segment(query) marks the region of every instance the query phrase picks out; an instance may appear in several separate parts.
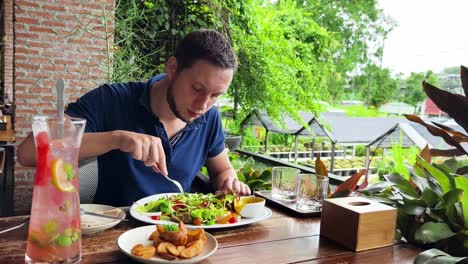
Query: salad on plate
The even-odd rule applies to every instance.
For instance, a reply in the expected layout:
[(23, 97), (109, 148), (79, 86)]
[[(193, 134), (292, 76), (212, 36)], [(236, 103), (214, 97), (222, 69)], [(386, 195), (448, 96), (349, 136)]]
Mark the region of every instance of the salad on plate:
[(230, 224), (234, 224), (240, 221), (241, 217), (236, 211), (236, 203), (237, 197), (232, 194), (225, 194), (221, 193), (213, 194), (192, 194), (187, 193), (183, 194), (173, 194), (159, 197), (158, 199), (149, 201), (143, 204), (136, 204), (136, 212), (147, 215), (154, 220), (165, 220), (179, 222), (192, 225), (201, 225)]

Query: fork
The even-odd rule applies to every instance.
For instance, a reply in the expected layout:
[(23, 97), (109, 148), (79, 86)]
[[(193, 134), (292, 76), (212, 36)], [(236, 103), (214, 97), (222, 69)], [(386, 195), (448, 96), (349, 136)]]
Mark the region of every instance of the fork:
[(180, 193), (183, 194), (184, 194), (184, 191), (180, 183), (177, 181), (170, 178), (168, 177), (170, 176), (162, 176), (165, 178), (169, 181), (173, 183), (175, 185), (176, 185), (179, 190)]
[(161, 168), (159, 164), (160, 163), (155, 163), (154, 167), (155, 171), (161, 173), (163, 176), (163, 178), (165, 178), (169, 181), (176, 185), (178, 189), (181, 194), (184, 194), (184, 192), (183, 188), (179, 182), (173, 179), (169, 178), (169, 177), (168, 173), (165, 177), (164, 174), (162, 172)]
[(0, 235), (1, 234), (17, 229), (21, 227), (27, 223), (29, 221), (30, 217), (28, 215), (28, 217), (18, 224), (14, 226), (0, 231)]

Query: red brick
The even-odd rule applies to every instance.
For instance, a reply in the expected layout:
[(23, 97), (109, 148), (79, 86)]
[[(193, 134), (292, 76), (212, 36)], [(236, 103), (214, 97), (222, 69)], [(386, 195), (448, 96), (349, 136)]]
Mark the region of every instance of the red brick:
[(30, 64), (16, 63), (16, 65), (15, 66), (19, 68), (26, 69), (35, 70), (39, 69), (39, 65)]
[(47, 27), (31, 26), (30, 26), (29, 30), (32, 32), (37, 32), (50, 33), (54, 33), (53, 30)]
[(55, 60), (54, 64), (55, 62), (55, 64), (70, 65), (75, 65), (78, 63), (74, 60)]
[(50, 48), (54, 47), (51, 43), (35, 42), (30, 41), (29, 44), (29, 46), (33, 47), (46, 48)]
[(21, 17), (16, 17), (16, 22), (24, 23), (29, 24), (37, 24), (38, 22), (38, 20), (33, 18)]
[(34, 84), (32, 85), (36, 84), (36, 81), (35, 80), (25, 79), (17, 79), (16, 82), (16, 84)]
[(62, 27), (67, 27), (67, 24), (63, 22), (55, 21), (45, 21), (41, 24), (44, 26)]
[(35, 50), (27, 48), (22, 48), (18, 47), (15, 49), (16, 53), (23, 54), (37, 54), (39, 53), (38, 50)]
[(19, 38), (36, 39), (40, 38), (38, 34), (22, 33), (17, 33), (19, 32), (15, 33), (15, 37), (18, 39)]
[(65, 7), (64, 6), (48, 5), (44, 5), (41, 7), (45, 10), (63, 11), (65, 11)]
[(29, 11), (28, 14), (33, 17), (46, 18), (51, 18), (53, 16), (51, 12), (37, 11)]
[(36, 3), (32, 1), (16, 0), (15, 3), (16, 6), (21, 6), (21, 7), (25, 6), (32, 7), (38, 7), (40, 6)]
[(34, 93), (50, 93), (51, 91), (51, 89), (49, 88), (33, 88), (29, 89), (29, 92)]

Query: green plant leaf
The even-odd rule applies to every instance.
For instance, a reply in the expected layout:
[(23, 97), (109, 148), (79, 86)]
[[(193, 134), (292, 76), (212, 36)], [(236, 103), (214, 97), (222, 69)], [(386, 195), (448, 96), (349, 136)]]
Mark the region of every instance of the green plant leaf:
[(442, 171), (431, 165), (421, 158), (417, 156), (418, 163), (422, 165), (424, 168), (429, 174), (431, 176), (437, 180), (441, 187), (443, 192), (445, 193), (449, 192), (453, 187), (454, 189), (455, 185), (453, 179), (451, 176), (446, 174)]
[(377, 183), (367, 187), (367, 188), (358, 191), (367, 195), (368, 195), (376, 193), (379, 193), (385, 189), (391, 186), (395, 185), (395, 183), (384, 181)]
[(443, 223), (427, 222), (422, 225), (416, 230), (415, 235), (415, 240), (424, 244), (433, 243), (443, 239), (444, 239), (448, 238), (456, 234), (450, 229), (449, 224)]
[(468, 263), (468, 258), (466, 257), (454, 257), (449, 255), (443, 251), (434, 248), (425, 251), (419, 254), (416, 258), (414, 262), (414, 264), (464, 264)]
[(262, 172), (260, 176), (260, 178), (264, 180), (265, 181), (271, 181), (272, 177), (272, 175), (271, 168), (269, 169), (267, 169)]
[(232, 167), (233, 165), (234, 170), (238, 171), (240, 169), (244, 167), (244, 165), (242, 161), (238, 159), (233, 160), (231, 162)]
[(418, 197), (418, 193), (416, 191), (409, 182), (409, 181), (403, 178), (403, 177), (398, 174), (397, 174), (393, 173), (395, 174), (385, 175), (384, 177), (387, 181), (395, 183), (397, 188), (403, 193), (404, 193), (413, 197)]
[(461, 199), (463, 218), (463, 220), (465, 229), (468, 229), (468, 178), (464, 176), (454, 176), (454, 179), (456, 187), (463, 190), (463, 195)]
[(244, 174), (250, 173), (251, 169), (252, 171), (255, 164), (254, 158), (250, 157), (244, 162)]
[(421, 197), (426, 203), (428, 207), (434, 207), (438, 202), (442, 201), (441, 197), (431, 189), (429, 188), (427, 188), (423, 190), (422, 197)]
[(243, 173), (237, 173), (238, 180), (242, 182), (246, 183), (246, 178)]
[(452, 205), (458, 202), (462, 202), (461, 201), (463, 194), (463, 190), (459, 189), (454, 189), (448, 192), (449, 193), (444, 194), (443, 199), (446, 206), (448, 205)]
[(468, 166), (468, 159), (463, 159), (452, 158), (445, 160), (442, 164), (449, 168), (450, 172), (454, 173), (459, 169)]
[(251, 190), (255, 190), (258, 189), (264, 185), (266, 183), (262, 180), (258, 179), (253, 179), (255, 180), (248, 181), (247, 184), (251, 189)]
[[(429, 188), (429, 184), (427, 178), (423, 177), (424, 175), (424, 174), (419, 168), (415, 167), (409, 169), (410, 173), (410, 178), (413, 182), (418, 188), (422, 192), (427, 188)], [(416, 171), (416, 168), (419, 169), (422, 176), (419, 176)]]
[(426, 202), (420, 199), (415, 199), (411, 200), (406, 198), (403, 198), (403, 202), (405, 202), (401, 205), (398, 205), (398, 208), (402, 210), (405, 213), (411, 215), (416, 215), (414, 216), (420, 215), (425, 212), (426, 206)]

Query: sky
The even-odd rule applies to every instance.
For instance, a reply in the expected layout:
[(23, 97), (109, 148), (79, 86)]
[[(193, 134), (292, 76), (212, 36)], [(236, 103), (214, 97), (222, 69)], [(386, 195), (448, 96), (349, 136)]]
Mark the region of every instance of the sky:
[(407, 76), (411, 72), (424, 72), (431, 70), (437, 73), (447, 67), (457, 66), (461, 65), (468, 66), (468, 31), (466, 26), (468, 13), (468, 0), (379, 0), (379, 7), (383, 9), (385, 14), (393, 18), (399, 24), (389, 34), (384, 43), (384, 52), (382, 64), (383, 66), (391, 69), (394, 74), (400, 72)]

